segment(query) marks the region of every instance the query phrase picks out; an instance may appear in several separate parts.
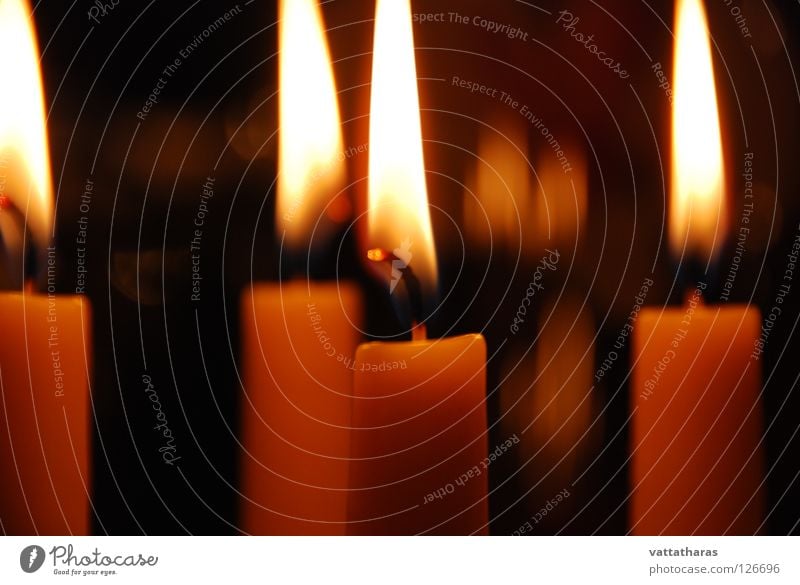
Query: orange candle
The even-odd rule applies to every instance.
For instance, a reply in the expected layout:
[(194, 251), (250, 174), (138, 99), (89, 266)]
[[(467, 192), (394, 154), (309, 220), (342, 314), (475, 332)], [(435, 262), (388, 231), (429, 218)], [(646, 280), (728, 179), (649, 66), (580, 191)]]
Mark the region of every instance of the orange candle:
[(244, 398), (242, 408), (242, 499), (241, 529), (250, 534), (281, 535), (307, 535), (344, 534), (346, 521), (347, 471), (349, 448), (354, 357), (359, 335), (361, 304), (359, 291), (348, 284), (292, 282), (288, 284), (257, 284), (245, 292), (242, 305)]
[[(750, 358), (762, 321), (758, 310), (749, 306), (705, 306), (701, 297), (707, 285), (701, 282), (687, 294), (683, 308), (641, 310), (632, 346), (635, 367), (632, 382), (631, 476), (632, 480), (631, 517), (632, 531), (637, 534), (708, 535), (757, 533), (764, 518), (761, 386), (760, 364)], [(700, 0), (678, 0), (673, 117), (673, 159), (670, 213), (670, 237), (673, 253), (713, 260), (725, 233), (725, 210), (722, 149), (706, 18)]]
[[(424, 324), (419, 324), (413, 342), (364, 344), (358, 348), (355, 365), (349, 513), (350, 534), (485, 534), (488, 529), (488, 457), (485, 400), (485, 341), (479, 334), (439, 340), (424, 340)], [(389, 276), (393, 292), (403, 280), (408, 296), (432, 294), (436, 281), (436, 262), (425, 182), (410, 7), (407, 0), (378, 0), (373, 55), (368, 193), (368, 225), (372, 259), (392, 259)], [(419, 291), (412, 290), (410, 270), (419, 284)]]
[(5, 534), (86, 535), (90, 533), (89, 493), (91, 488), (90, 465), (90, 415), (89, 388), (91, 328), (88, 304), (81, 297), (50, 294), (1, 293), (0, 298), (0, 386), (0, 473), (4, 480), (0, 497), (0, 523)]
[(741, 306), (705, 307), (694, 293), (684, 308), (663, 310), (642, 309), (633, 342), (633, 354), (637, 360), (633, 378), (632, 470), (633, 492), (631, 503), (632, 526), (634, 533), (642, 535), (687, 535), (756, 534), (764, 517), (762, 485), (764, 470), (761, 442), (763, 430), (760, 399), (761, 377), (759, 362), (749, 360), (761, 326), (759, 310)]
[(382, 535), (443, 534), (457, 535), (484, 534), (488, 532), (488, 460), (485, 382), (486, 344), (481, 335), (465, 335), (441, 340), (422, 340), (399, 343), (369, 343), (360, 346), (357, 351), (354, 393), (350, 509), (351, 534)]
[(0, 234), (10, 260), (10, 276), (19, 284), (23, 279), (21, 219), (27, 226), (28, 240), (46, 251), (46, 294), (9, 292), (0, 294), (0, 475), (0, 532), (7, 534), (87, 535), (90, 530), (90, 423), (89, 419), (90, 321), (88, 304), (80, 297), (55, 295), (55, 249), (47, 246), (52, 233), (52, 188), (38, 52), (29, 6), (21, 0), (0, 0), (0, 77), (5, 81), (0, 99)]
[[(241, 529), (250, 534), (292, 535), (344, 534), (346, 519), (347, 466), (354, 353), (360, 337), (362, 305), (359, 292), (352, 284), (294, 281), (286, 283), (252, 285), (243, 294), (241, 314), (245, 394), (242, 407)], [(282, 0), (280, 7), (280, 127), (277, 230), (291, 255), (313, 254), (317, 246), (327, 243), (324, 214), (343, 183), (345, 167), (336, 92), (319, 9), (314, 0)]]

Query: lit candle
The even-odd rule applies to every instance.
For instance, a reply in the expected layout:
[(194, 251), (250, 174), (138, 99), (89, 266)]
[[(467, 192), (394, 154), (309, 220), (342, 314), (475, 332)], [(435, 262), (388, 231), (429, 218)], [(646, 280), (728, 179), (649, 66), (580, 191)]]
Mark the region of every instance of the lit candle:
[[(347, 466), (354, 354), (360, 335), (362, 306), (358, 290), (348, 282), (294, 281), (272, 284), (255, 284), (244, 292), (241, 311), (244, 389), (242, 410), (241, 529), (250, 534), (344, 534), (346, 518)], [(317, 247), (328, 243), (324, 220), (319, 221), (342, 186), (345, 173), (343, 147), (334, 80), (319, 7), (315, 0), (283, 0), (280, 5), (280, 121), (277, 232), (290, 257), (314, 254)]]
[[(49, 246), (53, 231), (52, 188), (45, 122), (45, 112), (37, 45), (29, 6), (22, 0), (0, 0), (0, 77), (5, 81), (0, 97), (0, 232), (9, 257), (10, 277), (20, 286), (24, 280), (24, 249), (33, 241), (43, 252), (46, 248), (46, 295), (20, 291), (0, 293), (0, 476), (4, 485), (0, 493), (0, 531), (7, 534), (87, 535), (90, 530), (89, 495), (91, 487), (90, 466), (89, 384), (91, 327), (88, 304), (82, 297), (55, 295), (55, 248)], [(26, 222), (28, 235), (18, 226), (20, 221)]]
[[(411, 342), (363, 344), (356, 353), (353, 412), (352, 458), (350, 472), (349, 533), (356, 534), (480, 534), (488, 532), (487, 423), (485, 405), (485, 340), (478, 334), (438, 340), (425, 340), (424, 322), (418, 322)], [(425, 181), (410, 6), (408, 0), (377, 0), (371, 92), (368, 233), (372, 260), (385, 260), (392, 291), (405, 289), (410, 299), (433, 294), (436, 287), (436, 262)]]
[[(704, 306), (702, 298), (704, 282), (688, 292), (683, 308), (642, 310), (633, 338), (632, 421), (632, 482), (631, 517), (632, 531), (637, 534), (757, 534), (763, 518), (763, 491), (762, 412), (759, 398), (761, 377), (758, 362), (749, 359), (760, 328), (760, 311), (750, 306)], [(673, 158), (670, 210), (670, 245), (679, 258), (685, 254), (709, 263), (714, 261), (725, 235), (725, 211), (723, 158), (707, 21), (700, 0), (678, 0), (671, 153)]]

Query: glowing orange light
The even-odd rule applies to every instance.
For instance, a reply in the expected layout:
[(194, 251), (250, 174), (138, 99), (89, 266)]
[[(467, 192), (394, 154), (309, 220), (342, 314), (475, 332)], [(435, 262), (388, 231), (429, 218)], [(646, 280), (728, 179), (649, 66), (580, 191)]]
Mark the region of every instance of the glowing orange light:
[(376, 248), (374, 249), (369, 249), (367, 255), (369, 260), (376, 262), (381, 262), (385, 261), (389, 258), (389, 254), (385, 250)]
[(480, 136), (475, 170), (467, 180), (470, 193), (465, 197), (464, 216), (465, 231), (469, 234), (471, 243), (477, 243), (487, 249), (491, 244), (508, 247), (511, 251), (517, 247), (520, 230), (531, 221), (529, 205), (531, 193), (530, 177), (532, 173), (527, 152), (527, 137), (516, 121), (512, 124), (505, 120), (501, 120), (490, 128), (485, 129)]

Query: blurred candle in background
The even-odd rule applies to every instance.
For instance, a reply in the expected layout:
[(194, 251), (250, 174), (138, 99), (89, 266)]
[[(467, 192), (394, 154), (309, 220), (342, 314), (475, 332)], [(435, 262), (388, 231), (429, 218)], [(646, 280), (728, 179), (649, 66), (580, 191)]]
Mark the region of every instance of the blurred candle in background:
[[(488, 532), (487, 422), (485, 404), (485, 376), (486, 346), (482, 335), (469, 335), (445, 339), (425, 340), (424, 323), (417, 322), (412, 342), (363, 344), (357, 350), (353, 411), (352, 454), (348, 530), (353, 534), (484, 534)], [(368, 233), (372, 259), (391, 259), (391, 264), (382, 264), (395, 295), (404, 288), (415, 307), (414, 295), (435, 295), (437, 272), (425, 178), (410, 5), (408, 0), (377, 0), (371, 88)]]
[(556, 492), (572, 484), (580, 472), (580, 467), (596, 450), (603, 433), (603, 422), (599, 415), (599, 403), (593, 383), (595, 346), (594, 341), (594, 322), (586, 305), (578, 298), (565, 294), (544, 303), (539, 313), (543, 322), (534, 346), (527, 353), (513, 352), (504, 362), (500, 399), (501, 409), (501, 425), (505, 435), (517, 434), (521, 442), (519, 455), (527, 487), (542, 485), (544, 493)]
[[(0, 293), (0, 478), (0, 533), (13, 534), (86, 535), (90, 533), (90, 410), (91, 329), (89, 304), (81, 297), (56, 295), (56, 252), (50, 244), (53, 233), (53, 197), (38, 49), (30, 9), (24, 0), (0, 0), (0, 77), (4, 81), (0, 96), (0, 229), (11, 279), (21, 290)], [(37, 246), (47, 294), (21, 291), (27, 255), (32, 256), (26, 247)]]
[[(241, 529), (249, 534), (344, 534), (354, 353), (360, 337), (362, 306), (359, 291), (349, 282), (317, 282), (310, 277), (272, 284), (254, 284), (243, 292), (241, 312), (244, 384), (242, 412)], [(312, 256), (330, 243), (330, 231), (337, 226), (327, 223), (326, 214), (345, 181), (345, 164), (336, 92), (321, 14), (316, 0), (282, 0), (280, 5), (279, 108), (280, 112), (279, 167), (276, 220), (282, 260), (299, 269), (299, 259)]]
[(486, 252), (493, 250), (495, 254), (515, 256), (521, 253), (523, 258), (529, 258), (547, 248), (558, 249), (566, 254), (577, 248), (580, 231), (585, 230), (588, 205), (588, 173), (584, 149), (576, 141), (562, 138), (560, 157), (550, 149), (539, 153), (534, 164), (528, 154), (527, 137), (519, 125), (503, 119), (491, 126), (482, 128), (474, 167), (467, 174), (464, 198), (464, 227), (470, 248)]
[[(758, 361), (750, 359), (761, 321), (759, 310), (750, 306), (705, 306), (703, 300), (704, 282), (687, 291), (685, 305), (677, 309), (642, 309), (633, 340), (631, 464), (632, 497), (630, 510), (632, 531), (637, 534), (703, 535), (759, 533), (764, 516), (763, 488), (764, 470), (762, 439), (761, 373)], [(677, 258), (700, 258), (703, 264), (714, 262), (725, 238), (726, 212), (722, 147), (707, 22), (700, 0), (678, 0), (672, 132), (672, 181), (670, 205), (670, 245)]]
[(505, 118), (489, 127), (482, 127), (476, 160), (467, 177), (467, 189), (464, 195), (464, 226), (468, 248), (487, 253), (491, 250), (496, 254), (507, 255), (515, 258), (526, 245), (523, 237), (530, 222), (531, 202), (531, 178), (533, 171), (527, 152), (527, 137), (522, 126), (517, 123), (510, 123)]
[(559, 157), (549, 149), (538, 154), (535, 165), (537, 181), (536, 187), (532, 194), (533, 202), (530, 206), (533, 225), (530, 230), (539, 250), (546, 248), (559, 250), (566, 258), (578, 252), (581, 237), (587, 241), (589, 237), (586, 220), (588, 208), (588, 171), (584, 149), (577, 141), (561, 138), (564, 157)]

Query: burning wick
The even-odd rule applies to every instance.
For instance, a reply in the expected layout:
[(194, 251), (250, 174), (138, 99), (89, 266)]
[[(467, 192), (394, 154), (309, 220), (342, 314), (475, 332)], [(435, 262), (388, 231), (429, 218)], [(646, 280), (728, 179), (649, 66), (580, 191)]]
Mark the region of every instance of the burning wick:
[(0, 194), (0, 255), (4, 252), (7, 272), (12, 281), (10, 286), (15, 290), (22, 290), (28, 293), (33, 293), (36, 289), (36, 258), (35, 245), (33, 241), (29, 241), (26, 249), (25, 244), (25, 221), (9, 196), (5, 194)]
[(410, 266), (392, 252), (381, 248), (375, 248), (368, 250), (367, 255), (369, 260), (377, 263), (381, 262), (388, 263), (394, 268), (394, 262), (400, 262), (403, 266), (400, 271), (401, 275), (400, 277), (405, 284), (406, 289), (411, 307), (412, 321), (411, 333), (413, 341), (419, 341), (427, 339), (427, 329), (422, 317), (422, 293), (420, 283)]

